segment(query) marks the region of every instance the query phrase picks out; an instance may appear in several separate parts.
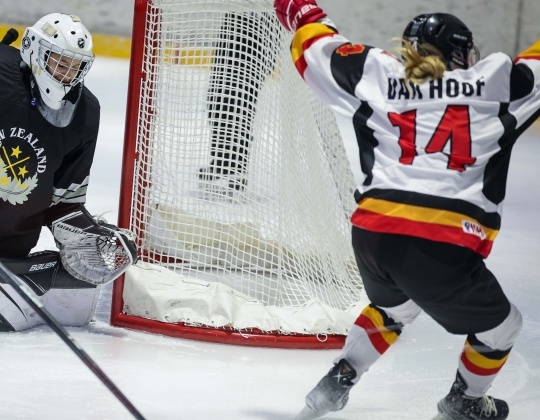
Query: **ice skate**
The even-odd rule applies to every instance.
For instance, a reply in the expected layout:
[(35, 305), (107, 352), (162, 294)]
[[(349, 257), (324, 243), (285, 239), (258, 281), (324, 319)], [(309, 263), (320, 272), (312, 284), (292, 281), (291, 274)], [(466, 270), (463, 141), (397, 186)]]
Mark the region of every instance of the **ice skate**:
[(223, 162), (220, 161), (216, 162), (212, 161), (210, 165), (200, 168), (198, 176), (200, 181), (211, 182), (221, 178), (224, 175), (228, 175), (229, 172), (227, 168), (225, 168)]
[(242, 175), (230, 170), (213, 166), (210, 166), (199, 169), (199, 189), (205, 191), (211, 197), (218, 199), (227, 197), (232, 198), (235, 193), (244, 191), (247, 184), (246, 178)]
[(349, 392), (353, 385), (352, 380), (357, 376), (356, 372), (352, 367), (345, 359), (341, 359), (319, 382), (316, 386), (306, 397), (306, 407), (296, 416), (295, 420), (308, 420), (320, 418), (330, 412), (338, 411), (344, 408), (348, 401)]
[(227, 196), (231, 197), (236, 191), (240, 192), (244, 190), (247, 184), (247, 179), (241, 174), (229, 169), (220, 167), (220, 166), (211, 165), (207, 167), (200, 168), (198, 176), (199, 178), (199, 187), (207, 191), (211, 194), (218, 196)]
[(507, 418), (509, 414), (509, 409), (506, 402), (489, 396), (485, 396), (477, 398), (467, 397), (464, 393), (467, 386), (458, 372), (456, 379), (448, 395), (438, 403), (438, 410), (440, 418), (444, 420), (503, 420)]

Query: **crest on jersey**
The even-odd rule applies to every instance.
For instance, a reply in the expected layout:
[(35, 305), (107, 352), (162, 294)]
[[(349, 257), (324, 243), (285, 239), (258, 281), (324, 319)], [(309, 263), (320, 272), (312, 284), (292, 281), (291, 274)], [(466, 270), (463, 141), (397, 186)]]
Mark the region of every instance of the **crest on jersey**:
[(0, 199), (14, 205), (21, 204), (27, 201), (30, 194), (38, 185), (38, 174), (46, 169), (46, 158), (44, 155), (44, 149), (37, 147), (38, 139), (33, 138), (32, 134), (25, 133), (24, 129), (16, 128), (9, 129), (0, 129)]

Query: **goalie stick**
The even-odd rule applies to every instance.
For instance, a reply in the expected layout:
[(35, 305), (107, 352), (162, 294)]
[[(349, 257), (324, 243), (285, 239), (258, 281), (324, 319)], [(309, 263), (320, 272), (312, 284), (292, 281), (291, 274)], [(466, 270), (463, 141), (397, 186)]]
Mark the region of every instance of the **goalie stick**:
[(104, 372), (81, 347), (54, 318), (44, 307), (42, 303), (28, 286), (20, 279), (8, 270), (5, 265), (0, 262), (0, 282), (10, 285), (43, 320), (68, 346), (79, 358), (99, 379), (137, 420), (146, 420), (143, 416)]

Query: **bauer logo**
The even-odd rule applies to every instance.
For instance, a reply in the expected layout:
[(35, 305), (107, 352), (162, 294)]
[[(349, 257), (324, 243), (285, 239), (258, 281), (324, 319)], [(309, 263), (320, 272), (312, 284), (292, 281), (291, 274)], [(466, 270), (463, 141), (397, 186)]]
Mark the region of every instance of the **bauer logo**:
[(51, 262), (39, 264), (35, 264), (30, 267), (29, 272), (37, 271), (41, 270), (45, 270), (56, 266), (57, 262), (55, 261), (53, 262)]
[(85, 43), (85, 42), (83, 38), (79, 38), (78, 41), (78, 47), (82, 49), (83, 47), (84, 49)]
[(472, 222), (470, 221), (462, 220), (462, 224), (463, 230), (466, 233), (471, 234), (477, 236), (482, 239), (482, 240), (486, 238), (486, 235), (484, 229), (477, 223)]

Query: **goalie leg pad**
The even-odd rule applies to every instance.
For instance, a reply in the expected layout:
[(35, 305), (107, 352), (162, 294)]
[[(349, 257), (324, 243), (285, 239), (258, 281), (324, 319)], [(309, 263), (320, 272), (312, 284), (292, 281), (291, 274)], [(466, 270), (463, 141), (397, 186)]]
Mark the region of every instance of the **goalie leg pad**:
[(28, 257), (11, 259), (0, 259), (1, 262), (14, 274), (23, 280), (32, 290), (38, 296), (42, 296), (49, 290), (53, 288), (64, 289), (95, 288), (95, 285), (77, 279), (72, 276), (66, 271), (61, 262), (58, 251), (43, 251), (28, 255)]
[[(91, 287), (93, 288), (75, 289), (51, 289), (39, 298), (42, 302), (45, 308), (61, 326), (67, 326), (80, 327), (86, 325), (91, 321), (94, 314), (99, 297), (99, 291), (100, 287)], [(40, 317), (20, 296), (10, 285), (0, 284), (0, 332), (17, 331), (22, 331), (45, 323)]]
[[(86, 282), (81, 281), (73, 277), (63, 269), (58, 252), (46, 251), (32, 254), (25, 258), (13, 259), (1, 259), (2, 263), (28, 285), (41, 301), (48, 312), (63, 326), (82, 326), (88, 324), (92, 318), (99, 298), (99, 288)], [(0, 332), (25, 330), (44, 323), (40, 317), (10, 285), (0, 284)]]

